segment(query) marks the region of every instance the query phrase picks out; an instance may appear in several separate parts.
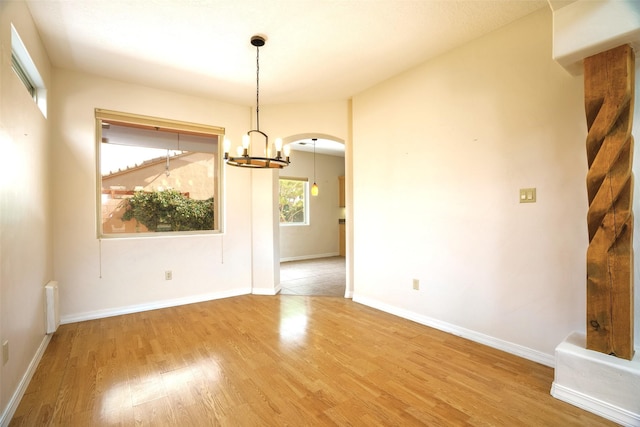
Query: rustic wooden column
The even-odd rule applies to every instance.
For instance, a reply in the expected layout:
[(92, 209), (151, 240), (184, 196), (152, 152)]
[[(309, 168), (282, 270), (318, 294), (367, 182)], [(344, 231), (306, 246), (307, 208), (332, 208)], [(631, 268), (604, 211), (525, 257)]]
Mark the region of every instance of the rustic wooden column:
[(587, 220), (588, 224), (589, 244), (587, 252), (587, 348), (593, 350), (631, 360), (634, 352), (633, 331), (633, 220), (632, 204), (633, 184), (632, 168), (633, 150), (632, 126), (634, 98), (634, 54), (630, 45), (624, 45), (584, 59), (585, 105), (588, 133), (586, 143), (588, 166), (587, 184), (589, 207)]

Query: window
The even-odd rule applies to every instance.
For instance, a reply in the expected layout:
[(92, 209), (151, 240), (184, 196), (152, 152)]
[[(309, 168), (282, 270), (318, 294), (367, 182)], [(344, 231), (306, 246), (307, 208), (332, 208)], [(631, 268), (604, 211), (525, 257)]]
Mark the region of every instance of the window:
[(218, 140), (223, 138), (224, 132), (223, 128), (96, 109), (99, 196), (98, 205), (98, 224), (99, 236), (115, 237), (142, 234), (150, 236), (172, 232), (204, 232), (221, 231), (221, 193), (220, 170), (222, 166)]
[(44, 82), (26, 48), (13, 25), (11, 25), (11, 58), (12, 68), (21, 81), (40, 110), (45, 117), (47, 116), (46, 90)]
[(37, 102), (37, 92), (35, 86), (32, 82), (30, 78), (27, 74), (16, 55), (13, 51), (11, 56), (12, 62), (12, 68), (27, 89), (32, 98)]
[(280, 224), (308, 224), (308, 210), (307, 206), (308, 194), (308, 182), (306, 178), (296, 178), (284, 177), (279, 179), (279, 208)]

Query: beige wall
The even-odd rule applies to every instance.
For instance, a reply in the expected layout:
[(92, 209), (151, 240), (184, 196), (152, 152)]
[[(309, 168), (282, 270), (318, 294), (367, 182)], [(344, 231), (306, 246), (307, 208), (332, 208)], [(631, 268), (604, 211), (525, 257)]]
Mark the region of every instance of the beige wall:
[[(63, 321), (96, 317), (159, 306), (250, 292), (252, 284), (251, 265), (251, 239), (250, 190), (250, 174), (243, 170), (225, 167), (227, 190), (224, 201), (227, 213), (224, 234), (200, 234), (188, 236), (97, 240), (96, 233), (96, 155), (94, 108), (100, 108), (224, 127), (229, 134), (241, 134), (249, 125), (249, 108), (124, 83), (56, 68), (53, 81), (53, 91), (58, 102), (51, 105), (52, 160), (54, 191), (54, 254), (56, 278), (60, 283), (60, 302)], [(173, 271), (172, 281), (164, 281), (164, 270)]]
[[(585, 179), (587, 168), (584, 147), (586, 128), (583, 110), (582, 77), (572, 77), (551, 59), (551, 11), (544, 9), (353, 97), (354, 242), (355, 299), (420, 321), (463, 333), (496, 346), (524, 352), (526, 356), (552, 365), (554, 348), (571, 332), (585, 330), (585, 256), (587, 244)], [(538, 202), (534, 204), (518, 204), (519, 188), (537, 187)], [(420, 279), (420, 291), (412, 290), (412, 279)]]
[(37, 67), (47, 87), (51, 86), (49, 61), (24, 3), (1, 1), (0, 6), (0, 248), (0, 342), (9, 341), (9, 361), (0, 367), (0, 422), (4, 423), (7, 409), (14, 398), (29, 365), (46, 344), (44, 313), (44, 285), (53, 278), (50, 209), (49, 138), (47, 121), (11, 68), (11, 22), (14, 25)]
[(337, 101), (312, 104), (300, 104), (266, 105), (260, 107), (261, 121), (271, 138), (280, 137), (287, 143), (307, 137), (325, 137), (343, 142), (347, 140), (347, 134), (350, 118), (347, 101)]

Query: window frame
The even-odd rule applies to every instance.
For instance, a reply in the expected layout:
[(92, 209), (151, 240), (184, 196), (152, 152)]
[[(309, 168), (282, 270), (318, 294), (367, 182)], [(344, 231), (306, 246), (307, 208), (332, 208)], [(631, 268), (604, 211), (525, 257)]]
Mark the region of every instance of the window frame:
[(11, 24), (11, 67), (19, 79), (25, 87), (33, 100), (45, 118), (47, 117), (47, 90), (43, 80), (33, 60), (13, 24)]
[[(287, 227), (292, 226), (310, 226), (310, 196), (309, 179), (306, 177), (300, 177), (280, 176), (278, 179), (278, 197), (280, 192), (280, 181), (283, 180), (296, 181), (303, 182), (303, 189), (304, 195), (303, 204), (304, 222), (280, 222), (279, 220), (279, 225)], [(278, 203), (278, 211), (280, 211), (280, 203)], [(279, 213), (277, 217), (280, 217)]]
[[(95, 108), (96, 144), (95, 148), (96, 158), (96, 230), (98, 239), (144, 238), (151, 237), (168, 237), (184, 235), (219, 234), (224, 233), (224, 177), (223, 142), (226, 128), (215, 126), (155, 117)], [(103, 122), (118, 125), (148, 129), (187, 133), (203, 136), (216, 136), (218, 140), (217, 150), (214, 154), (216, 172), (213, 178), (214, 182), (214, 229), (210, 230), (151, 232), (129, 233), (104, 233), (102, 219), (102, 183), (101, 160), (102, 128)]]
[(29, 93), (34, 101), (37, 102), (37, 90), (34, 84), (29, 76), (26, 72), (19, 59), (14, 51), (12, 51), (11, 56), (12, 64), (12, 68), (26, 88)]

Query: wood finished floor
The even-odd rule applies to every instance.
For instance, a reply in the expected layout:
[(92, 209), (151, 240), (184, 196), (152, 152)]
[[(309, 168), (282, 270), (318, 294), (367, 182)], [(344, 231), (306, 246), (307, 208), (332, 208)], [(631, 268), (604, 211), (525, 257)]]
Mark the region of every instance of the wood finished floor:
[(323, 258), (296, 261), (282, 262), (280, 266), (281, 295), (298, 295), (331, 296), (344, 297), (346, 288), (345, 257), (336, 256)]
[(370, 308), (343, 298), (250, 295), (60, 326), (55, 333), (12, 420), (10, 426), (359, 426), (600, 426), (614, 424), (549, 396), (553, 373), (550, 368)]

